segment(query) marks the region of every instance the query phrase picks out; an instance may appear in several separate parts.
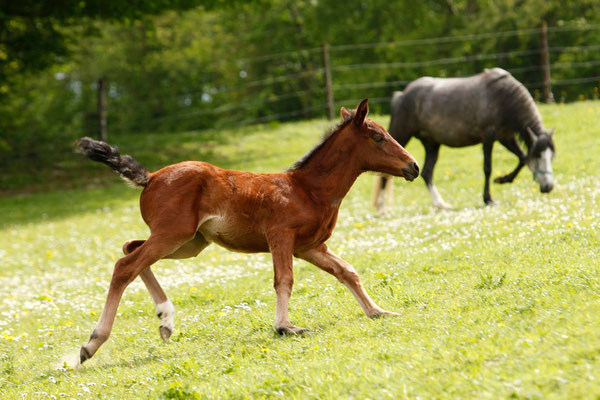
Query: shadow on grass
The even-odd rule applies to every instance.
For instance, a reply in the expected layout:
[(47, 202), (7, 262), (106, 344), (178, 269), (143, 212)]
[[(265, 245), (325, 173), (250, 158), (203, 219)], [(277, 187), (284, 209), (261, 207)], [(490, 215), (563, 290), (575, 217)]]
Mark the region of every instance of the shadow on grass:
[(57, 220), (81, 213), (87, 213), (117, 206), (121, 206), (128, 203), (135, 204), (135, 200), (139, 195), (140, 191), (126, 187), (121, 182), (120, 186), (115, 184), (100, 188), (90, 188), (59, 190), (0, 198), (0, 214), (2, 218), (0, 222), (0, 229), (6, 229), (11, 226)]
[[(61, 219), (78, 214), (129, 203), (135, 204), (142, 188), (132, 189), (123, 184), (113, 171), (103, 165), (92, 162), (73, 152), (65, 150), (60, 159), (56, 160), (52, 168), (46, 168), (35, 172), (27, 171), (4, 171), (0, 184), (0, 229), (5, 229), (12, 225), (16, 225)], [(196, 160), (209, 162), (223, 168), (234, 168), (240, 156), (247, 160), (261, 160), (265, 155), (252, 151), (236, 151), (236, 160), (218, 149), (224, 145), (235, 146), (241, 136), (265, 129), (264, 127), (246, 127), (235, 130), (174, 133), (158, 133), (143, 135), (137, 134), (123, 135), (109, 139), (110, 143), (119, 147), (122, 154), (129, 154), (151, 171), (155, 171), (167, 165), (187, 160)], [(3, 184), (14, 179), (13, 186)]]
[[(106, 167), (91, 163), (75, 152), (73, 145), (75, 138), (70, 142), (64, 142), (56, 144), (56, 148), (50, 149), (43, 160), (27, 157), (18, 158), (5, 169), (0, 177), (0, 196), (23, 193), (55, 190), (59, 188), (79, 187), (91, 180), (102, 181), (108, 180), (109, 174)], [(127, 134), (116, 135), (109, 138), (109, 143), (118, 147), (125, 154), (130, 154), (144, 165), (151, 170), (155, 170), (166, 165), (186, 160), (205, 160), (209, 162), (227, 161), (227, 159), (214, 150), (217, 146), (233, 142), (243, 131), (229, 131), (223, 134), (213, 131), (173, 133)]]

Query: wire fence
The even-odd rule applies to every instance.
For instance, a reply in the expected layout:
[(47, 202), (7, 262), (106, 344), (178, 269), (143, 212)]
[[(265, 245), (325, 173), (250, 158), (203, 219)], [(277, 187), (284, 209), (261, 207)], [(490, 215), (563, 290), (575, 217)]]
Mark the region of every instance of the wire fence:
[[(393, 91), (401, 90), (410, 82), (422, 75), (445, 76), (463, 76), (478, 73), (485, 67), (501, 67), (509, 71), (529, 89), (536, 99), (540, 100), (540, 90), (549, 82), (544, 82), (541, 49), (537, 40), (543, 28), (528, 29), (386, 42), (332, 45), (327, 47), (331, 61), (328, 65), (322, 59), (323, 46), (233, 60), (239, 71), (239, 78), (233, 82), (206, 82), (202, 88), (160, 99), (164, 102), (183, 103), (166, 113), (151, 118), (157, 126), (184, 123), (190, 129), (246, 125), (302, 118), (315, 118), (331, 115), (330, 107), (341, 105), (352, 107), (360, 98), (369, 97), (371, 103), (380, 104), (376, 111), (385, 112)], [(558, 101), (597, 97), (600, 80), (600, 45), (598, 41), (600, 25), (560, 26), (547, 28), (550, 44), (547, 48), (551, 75), (549, 83), (555, 92)], [(410, 48), (422, 48), (430, 46), (440, 49), (449, 55), (430, 59), (408, 59), (400, 50)], [(529, 47), (520, 49), (502, 48), (502, 40), (515, 39), (529, 43)], [(355, 62), (348, 54), (379, 51), (366, 62)], [(584, 43), (570, 43), (566, 34), (577, 37), (587, 33), (591, 39)], [(473, 42), (481, 45), (469, 52), (461, 51), (456, 55), (452, 54), (452, 49), (463, 49)], [(325, 83), (327, 72), (333, 78), (330, 87)], [(206, 117), (210, 117), (214, 124), (206, 126)], [(486, 46), (486, 41), (492, 41), (497, 47)], [(394, 59), (398, 54), (404, 55), (402, 59)], [(140, 100), (136, 106), (142, 106), (145, 100)], [(268, 63), (268, 69), (260, 67)]]
[[(414, 79), (424, 75), (447, 77), (472, 75), (487, 67), (500, 67), (509, 71), (528, 88), (536, 100), (541, 100), (545, 84), (539, 39), (543, 28), (527, 29), (396, 41), (353, 44), (336, 44), (245, 58), (231, 58), (228, 69), (235, 71), (235, 77), (209, 73), (215, 79), (189, 83), (189, 90), (161, 96), (131, 99), (121, 94), (120, 88), (111, 88), (115, 83), (109, 82), (106, 103), (108, 138), (121, 132), (131, 131), (134, 123), (144, 122), (143, 132), (160, 131), (195, 130), (232, 127), (292, 120), (330, 117), (338, 112), (340, 106), (352, 107), (367, 96), (374, 112), (389, 113), (389, 102), (394, 91), (401, 90)], [(556, 101), (597, 98), (600, 84), (600, 25), (548, 27), (548, 64), (551, 74), (550, 83)], [(97, 114), (88, 113), (84, 129), (89, 136), (97, 136), (98, 130)], [(330, 61), (325, 63), (324, 50)], [(162, 108), (154, 110), (159, 102)], [(331, 81), (326, 83), (328, 73)]]

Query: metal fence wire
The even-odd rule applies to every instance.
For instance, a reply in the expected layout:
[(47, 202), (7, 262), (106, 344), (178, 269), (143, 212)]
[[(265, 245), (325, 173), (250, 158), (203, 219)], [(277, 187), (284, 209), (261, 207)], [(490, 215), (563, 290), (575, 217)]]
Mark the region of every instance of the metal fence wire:
[[(205, 82), (202, 89), (177, 94), (174, 98), (162, 98), (180, 105), (168, 112), (151, 118), (157, 130), (184, 123), (188, 129), (197, 129), (257, 124), (261, 123), (337, 115), (337, 106), (352, 107), (360, 98), (369, 97), (377, 112), (389, 112), (388, 103), (394, 91), (401, 90), (411, 81), (420, 76), (464, 76), (478, 73), (485, 67), (500, 67), (509, 71), (528, 88), (536, 100), (545, 101), (544, 93), (558, 101), (571, 101), (598, 97), (600, 54), (599, 25), (538, 28), (387, 42), (333, 45), (232, 60), (239, 67), (240, 77), (234, 82)], [(407, 59), (407, 48), (434, 46), (446, 55), (432, 59)], [(512, 37), (534, 45), (524, 49), (492, 48), (486, 41), (497, 43)], [(374, 51), (373, 62), (355, 62), (347, 55)], [(582, 44), (570, 44), (564, 35), (585, 34), (591, 39)], [(464, 48), (474, 43), (487, 50), (455, 53), (452, 49)], [(118, 99), (109, 98), (107, 107), (123, 108)], [(205, 125), (209, 118), (214, 125)], [(402, 59), (394, 59), (399, 54), (404, 55)], [(118, 124), (110, 124), (118, 130)]]
[[(235, 65), (239, 74), (233, 79), (197, 82), (191, 82), (190, 90), (160, 98), (170, 107), (160, 112), (149, 112), (143, 117), (145, 125), (138, 132), (195, 130), (216, 129), (284, 121), (329, 117), (336, 118), (340, 106), (352, 107), (367, 96), (373, 112), (387, 114), (392, 94), (420, 76), (466, 76), (481, 72), (485, 67), (500, 67), (506, 69), (525, 85), (537, 101), (544, 101), (544, 91), (550, 91), (555, 101), (569, 101), (598, 98), (600, 82), (600, 25), (587, 25), (540, 28), (385, 42), (327, 45), (282, 53), (261, 55), (250, 58), (232, 58), (229, 62)], [(108, 141), (114, 140), (120, 133), (137, 132), (129, 120), (139, 116), (139, 111), (151, 109), (157, 98), (124, 99), (111, 93), (123, 93), (110, 79), (105, 86), (104, 111), (84, 115), (83, 131), (77, 131), (76, 136), (100, 137), (99, 126), (105, 126), (108, 131)], [(71, 156), (70, 143), (56, 143), (56, 155)], [(432, 46), (437, 50), (423, 53), (439, 55), (434, 58), (421, 57), (418, 50)], [(29, 160), (36, 155), (13, 153), (10, 160)], [(510, 48), (506, 42), (528, 43), (518, 48)], [(547, 47), (540, 45), (540, 37), (546, 33)], [(99, 115), (106, 115), (106, 124), (98, 120)]]

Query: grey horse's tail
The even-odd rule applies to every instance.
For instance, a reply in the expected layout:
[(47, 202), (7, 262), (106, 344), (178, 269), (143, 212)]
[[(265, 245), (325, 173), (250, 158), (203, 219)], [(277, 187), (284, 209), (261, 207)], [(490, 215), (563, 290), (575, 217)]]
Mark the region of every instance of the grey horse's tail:
[(392, 96), (391, 103), (391, 109), (393, 110), (395, 105), (397, 104), (401, 97), (403, 93), (402, 91), (395, 91)]
[(150, 179), (148, 170), (128, 155), (121, 155), (116, 147), (111, 146), (103, 141), (98, 141), (87, 137), (83, 137), (76, 142), (76, 147), (79, 152), (89, 159), (106, 164), (112, 169), (118, 172), (122, 178), (134, 186), (141, 186), (145, 187), (148, 183)]

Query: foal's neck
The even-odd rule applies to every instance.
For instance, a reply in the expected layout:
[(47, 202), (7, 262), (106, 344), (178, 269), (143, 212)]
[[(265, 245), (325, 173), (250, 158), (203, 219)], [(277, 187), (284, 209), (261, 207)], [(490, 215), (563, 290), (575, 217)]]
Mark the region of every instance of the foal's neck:
[(302, 167), (292, 172), (293, 176), (300, 181), (312, 198), (323, 205), (338, 206), (358, 177), (363, 171), (356, 162), (357, 144), (347, 139), (339, 132), (335, 132), (327, 141)]

